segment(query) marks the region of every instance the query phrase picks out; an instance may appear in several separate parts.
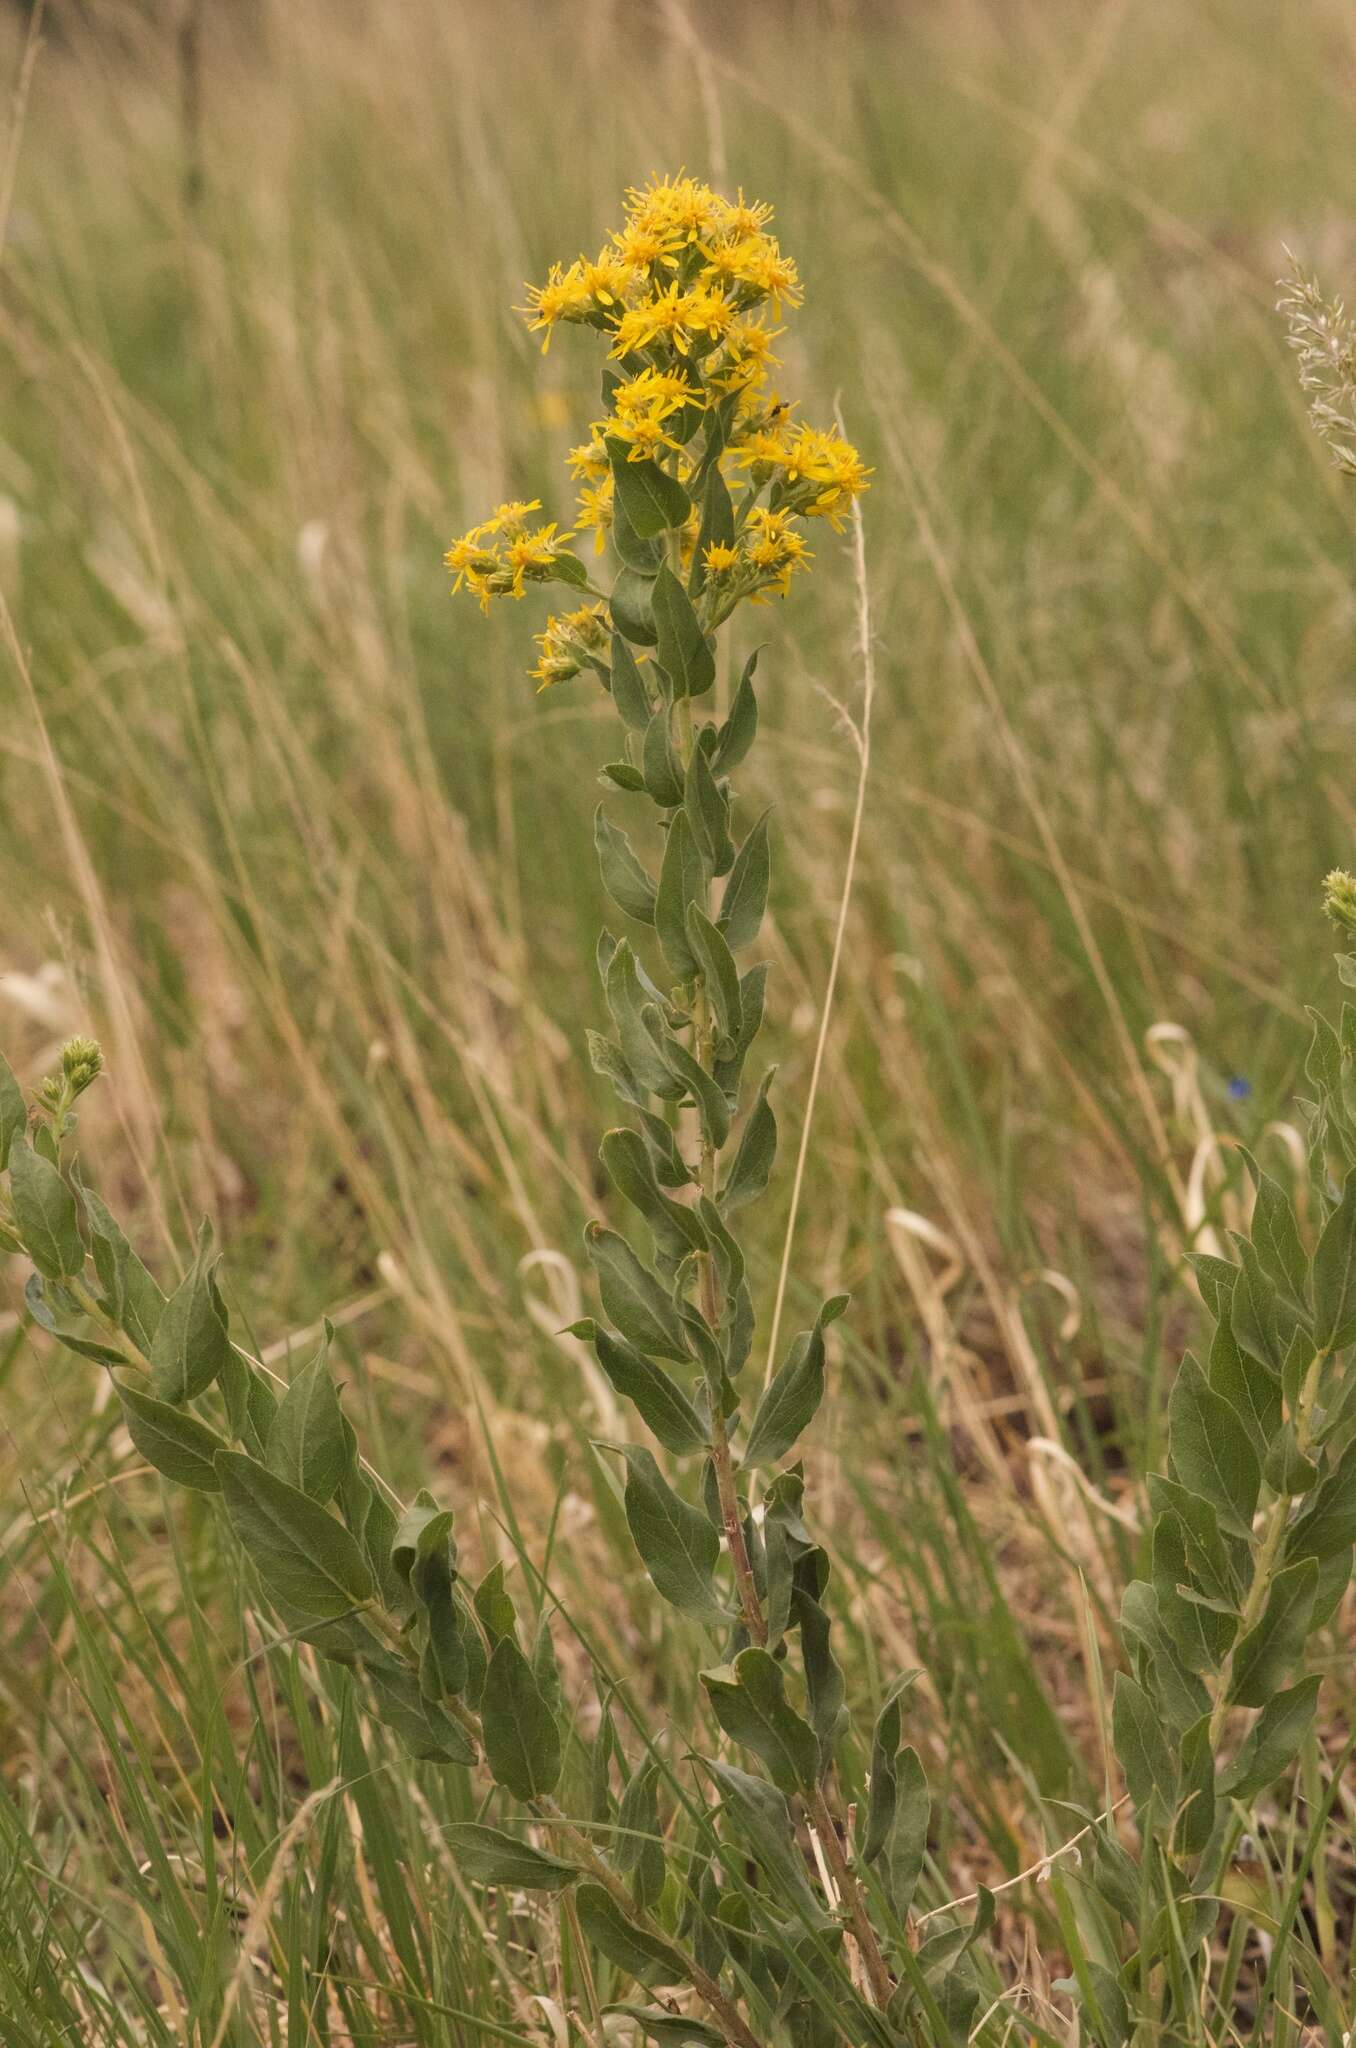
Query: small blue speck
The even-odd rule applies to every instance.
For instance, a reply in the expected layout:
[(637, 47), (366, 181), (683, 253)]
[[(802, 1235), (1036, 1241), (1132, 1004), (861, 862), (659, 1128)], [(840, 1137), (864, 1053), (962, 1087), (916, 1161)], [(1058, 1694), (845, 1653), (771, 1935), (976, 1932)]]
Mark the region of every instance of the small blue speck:
[(1234, 1075), (1229, 1080), (1227, 1086), (1227, 1092), (1230, 1098), (1235, 1101), (1245, 1101), (1252, 1095), (1252, 1084), (1247, 1078), (1239, 1075)]

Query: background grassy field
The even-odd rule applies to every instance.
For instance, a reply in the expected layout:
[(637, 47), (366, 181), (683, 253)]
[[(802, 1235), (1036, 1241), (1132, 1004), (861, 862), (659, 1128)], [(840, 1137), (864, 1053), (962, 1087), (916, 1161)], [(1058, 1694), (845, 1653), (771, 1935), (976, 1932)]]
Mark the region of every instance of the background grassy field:
[[(1157, 1449), (1165, 1389), (1195, 1319), (1180, 1253), (1245, 1213), (1231, 1135), (1290, 1172), (1304, 1002), (1332, 996), (1317, 881), (1353, 849), (1351, 504), (1308, 430), (1272, 305), (1286, 241), (1339, 285), (1353, 273), (1352, 16), (1338, 0), (1116, 0), (1102, 6), (774, 4), (689, 14), (649, 3), (289, 5), (197, 13), (199, 37), (112, 5), (54, 16), (0, 194), (11, 201), (0, 283), (0, 708), (0, 1036), (26, 1075), (75, 1027), (101, 1037), (112, 1069), (83, 1116), (85, 1164), (166, 1274), (206, 1212), (226, 1247), (233, 1314), (279, 1368), (325, 1310), (336, 1318), (348, 1401), (396, 1484), (430, 1483), (458, 1509), (471, 1555), (526, 1554), (611, 1664), (638, 1663), (652, 1702), (682, 1727), (694, 1689), (682, 1625), (655, 1610), (589, 1441), (613, 1423), (579, 1347), (553, 1335), (586, 1292), (579, 1232), (601, 1199), (593, 1146), (612, 1110), (579, 1053), (600, 1004), (588, 961), (603, 907), (577, 784), (602, 745), (598, 707), (582, 683), (537, 702), (526, 678), (533, 603), (488, 618), (448, 597), (440, 550), (493, 499), (538, 496), (564, 518), (561, 455), (596, 409), (591, 365), (565, 332), (543, 360), (510, 308), (551, 259), (597, 243), (625, 183), (680, 164), (770, 199), (807, 284), (783, 379), (813, 419), (837, 406), (876, 470), (865, 526), (879, 683), (865, 836), (791, 1276), (790, 1310), (847, 1285), (855, 1306), (813, 1457), (848, 1646), (864, 1686), (923, 1663), (917, 1730), (941, 1797), (932, 1898), (1022, 1870), (1069, 1829), (1049, 1800), (1099, 1796), (1103, 1766), (1087, 1697), (1135, 1551), (1136, 1476)], [(549, 1943), (475, 1925), (436, 1853), (439, 1817), (471, 1810), (465, 1785), (392, 1777), (309, 1661), (242, 1634), (231, 1556), (211, 1516), (167, 1515), (90, 1370), (33, 1340), (16, 1276), (0, 1338), (0, 1603), (8, 1644), (0, 1669), (0, 2008), (9, 2040), (188, 2041), (237, 2040), (522, 2038), (558, 1991)], [(763, 617), (764, 790), (780, 817), (770, 1055), (780, 1060), (785, 1162), (754, 1248), (762, 1300), (771, 1297), (842, 875), (857, 765), (836, 710), (860, 689), (848, 557), (826, 533), (813, 581)], [(443, 2012), (342, 1983), (394, 1984), (425, 1955)], [(336, 1916), (349, 1932), (323, 1997), (312, 1964)], [(263, 1698), (274, 1747), (241, 1749), (251, 1694)], [(402, 1828), (428, 1842), (426, 1868), (399, 1865)], [(361, 1790), (304, 1807), (339, 1775)]]

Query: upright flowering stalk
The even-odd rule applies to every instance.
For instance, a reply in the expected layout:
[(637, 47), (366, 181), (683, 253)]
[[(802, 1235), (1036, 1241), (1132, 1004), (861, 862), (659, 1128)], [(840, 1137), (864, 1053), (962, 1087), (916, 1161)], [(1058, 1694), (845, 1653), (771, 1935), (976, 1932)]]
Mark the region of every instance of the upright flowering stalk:
[[(587, 672), (610, 694), (622, 729), (622, 749), (603, 774), (636, 805), (650, 807), (653, 855), (646, 857), (602, 805), (594, 829), (604, 885), (625, 922), (620, 936), (604, 930), (597, 957), (613, 1031), (591, 1034), (591, 1055), (632, 1118), (603, 1138), (602, 1160), (616, 1191), (645, 1228), (642, 1248), (600, 1222), (585, 1233), (607, 1321), (577, 1324), (614, 1387), (668, 1452), (701, 1461), (703, 1506), (678, 1495), (646, 1447), (624, 1444), (626, 1515), (640, 1555), (660, 1595), (708, 1628), (726, 1659), (702, 1674), (715, 1721), (763, 1764), (788, 1839), (787, 1795), (802, 1801), (816, 1832), (869, 1996), (883, 2007), (894, 1986), (826, 1789), (844, 1710), (823, 1596), (829, 1561), (804, 1530), (800, 1468), (779, 1470), (824, 1394), (826, 1331), (846, 1300), (828, 1300), (750, 1414), (740, 1391), (754, 1336), (754, 1305), (732, 1219), (767, 1187), (777, 1142), (769, 1071), (750, 1086), (748, 1061), (763, 1015), (766, 963), (745, 964), (763, 923), (770, 878), (768, 817), (740, 822), (733, 779), (757, 737), (752, 656), (723, 719), (708, 714), (717, 667), (712, 637), (740, 604), (782, 596), (810, 558), (805, 530), (822, 521), (837, 530), (868, 478), (857, 451), (837, 435), (805, 425), (770, 387), (776, 314), (801, 300), (796, 268), (767, 230), (771, 212), (683, 177), (629, 193), (625, 220), (593, 262), (581, 258), (530, 292), (529, 319), (547, 347), (562, 323), (588, 328), (604, 342), (603, 414), (570, 459), (581, 489), (575, 526), (613, 548), (618, 567), (608, 595), (546, 623), (535, 673), (543, 689)], [(526, 580), (584, 580), (551, 527), (526, 534), (523, 508), (507, 507), (453, 545), (447, 563), (480, 600), (522, 596)]]

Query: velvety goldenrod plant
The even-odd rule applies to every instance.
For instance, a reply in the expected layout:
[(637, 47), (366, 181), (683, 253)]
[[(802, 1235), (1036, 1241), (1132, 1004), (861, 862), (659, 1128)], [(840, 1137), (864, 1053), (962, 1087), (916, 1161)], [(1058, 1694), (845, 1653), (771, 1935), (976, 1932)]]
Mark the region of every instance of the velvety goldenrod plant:
[[(750, 2047), (1058, 2038), (991, 1953), (992, 1890), (916, 1912), (933, 1806), (909, 1725), (911, 1673), (852, 1702), (834, 1647), (829, 1559), (815, 1533), (797, 1446), (824, 1399), (834, 1296), (760, 1387), (754, 1370), (755, 1301), (735, 1224), (768, 1185), (777, 1149), (772, 1075), (754, 1061), (768, 967), (755, 956), (770, 889), (771, 823), (742, 804), (738, 778), (759, 730), (753, 658), (719, 711), (717, 634), (739, 605), (783, 596), (811, 558), (810, 539), (850, 517), (868, 472), (840, 435), (804, 425), (773, 387), (775, 321), (800, 298), (796, 270), (769, 233), (769, 211), (682, 177), (629, 194), (624, 222), (596, 259), (554, 270), (527, 308), (534, 329), (578, 328), (603, 359), (601, 415), (571, 459), (581, 490), (573, 531), (537, 519), (536, 503), (505, 504), (449, 550), (455, 581), (487, 606), (557, 582), (581, 599), (539, 633), (538, 682), (600, 689), (619, 721), (594, 830), (603, 880), (622, 922), (598, 941), (599, 999), (611, 1022), (588, 1041), (626, 1119), (601, 1142), (616, 1209), (585, 1232), (601, 1312), (574, 1325), (638, 1427), (606, 1446), (634, 1546), (655, 1588), (702, 1640), (703, 1729), (621, 1743), (602, 1672), (594, 1735), (566, 1701), (546, 1610), (521, 1613), (499, 1566), (473, 1587), (459, 1573), (454, 1507), (425, 1493), (405, 1507), (365, 1462), (329, 1371), (326, 1342), (283, 1388), (234, 1341), (208, 1242), (167, 1296), (75, 1163), (76, 1103), (100, 1072), (98, 1047), (77, 1039), (30, 1105), (7, 1067), (0, 1076), (1, 1241), (31, 1261), (27, 1307), (58, 1342), (111, 1372), (133, 1444), (172, 1483), (218, 1499), (280, 1630), (351, 1670), (362, 1705), (421, 1764), (475, 1772), (483, 1809), (449, 1831), (458, 1874), (472, 1891), (541, 1899), (558, 1917), (571, 2024), (583, 2035)], [(1295, 1910), (1305, 1884), (1322, 1884), (1327, 1823), (1351, 1748), (1325, 1759), (1314, 1741), (1323, 1639), (1348, 1582), (1356, 1533), (1356, 1393), (1344, 1356), (1356, 1337), (1356, 1010), (1316, 1021), (1309, 1067), (1312, 1188), (1305, 1210), (1250, 1158), (1256, 1206), (1232, 1258), (1194, 1261), (1215, 1334), (1174, 1383), (1165, 1467), (1148, 1481), (1141, 1572), (1125, 1594), (1102, 1812), (1064, 1811), (1041, 1871), (1050, 1888), (1037, 1920), (1080, 2036), (1106, 2045), (1234, 2039), (1244, 1950), (1255, 1927), (1271, 1941), (1245, 2024), (1284, 2032), (1301, 1994), (1327, 2032), (1337, 2023), (1324, 1949)], [(1242, 1885), (1240, 1849), (1299, 1757), (1304, 1794), (1290, 1903), (1279, 1915)], [(1331, 876), (1327, 907), (1342, 930), (1356, 933), (1356, 882)], [(616, 570), (605, 592), (595, 581), (610, 543)]]

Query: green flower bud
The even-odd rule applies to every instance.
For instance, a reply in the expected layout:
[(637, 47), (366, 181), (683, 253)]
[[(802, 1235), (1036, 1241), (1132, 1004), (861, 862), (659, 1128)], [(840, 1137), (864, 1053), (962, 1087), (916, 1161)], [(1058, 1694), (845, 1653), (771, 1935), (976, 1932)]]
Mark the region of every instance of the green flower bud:
[(102, 1070), (103, 1060), (100, 1046), (91, 1038), (77, 1036), (67, 1041), (61, 1048), (61, 1068), (69, 1093), (73, 1096), (83, 1092), (97, 1077)]
[(1335, 869), (1326, 876), (1323, 885), (1324, 909), (1334, 926), (1345, 932), (1356, 933), (1356, 877), (1341, 869)]

